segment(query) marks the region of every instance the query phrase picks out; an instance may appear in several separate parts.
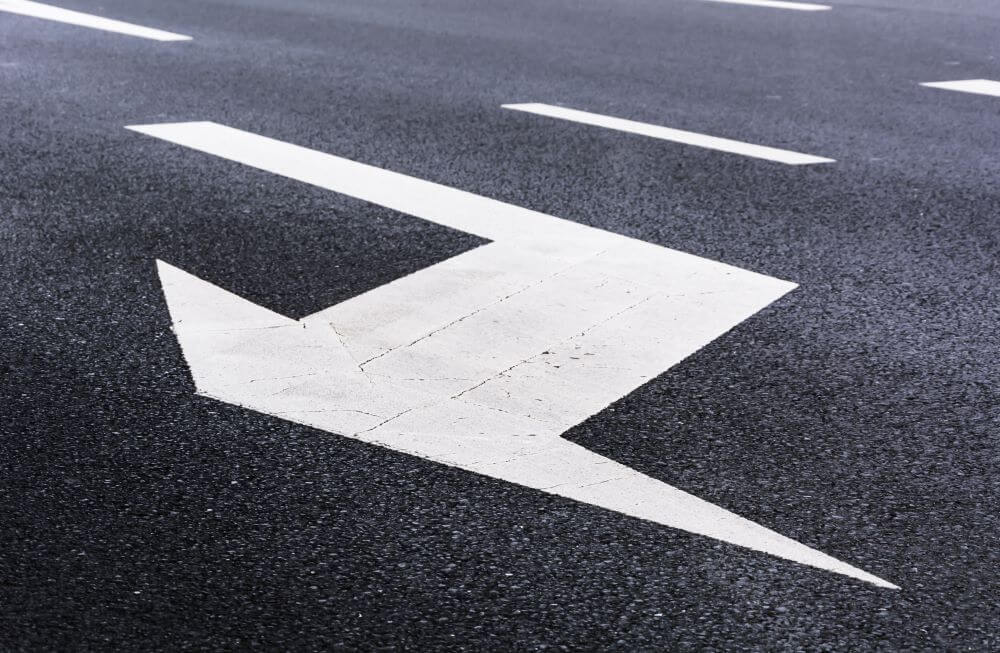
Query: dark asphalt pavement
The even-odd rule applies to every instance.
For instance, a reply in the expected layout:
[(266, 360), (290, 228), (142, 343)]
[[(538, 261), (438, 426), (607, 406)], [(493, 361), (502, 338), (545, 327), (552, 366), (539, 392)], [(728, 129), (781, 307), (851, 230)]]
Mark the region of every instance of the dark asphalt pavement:
[[(919, 82), (1000, 77), (1000, 6), (990, 0), (853, 0), (816, 14), (680, 0), (549, 1), (59, 0), (59, 5), (191, 35), (191, 42), (161, 43), (0, 12), (0, 648), (6, 650), (319, 649), (561, 650), (1000, 650), (1000, 99), (925, 88)], [(801, 287), (693, 356), (566, 434), (576, 442), (902, 586), (888, 590), (197, 397), (171, 325), (153, 263), (158, 257), (287, 316), (301, 317), (477, 246), (481, 240), (394, 212), (130, 132), (124, 125), (208, 119), (800, 283)], [(833, 158), (834, 164), (795, 167), (505, 110), (510, 102), (543, 102)]]

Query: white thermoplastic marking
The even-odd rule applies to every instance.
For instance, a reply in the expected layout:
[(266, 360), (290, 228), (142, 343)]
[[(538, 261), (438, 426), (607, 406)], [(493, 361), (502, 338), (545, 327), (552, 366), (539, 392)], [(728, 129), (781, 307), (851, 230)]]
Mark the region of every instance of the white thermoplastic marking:
[(702, 0), (708, 2), (745, 5), (803, 11), (821, 11), (830, 10), (832, 7), (828, 5), (810, 3), (790, 2), (779, 0)]
[(526, 103), (524, 104), (504, 104), (504, 108), (591, 125), (648, 136), (669, 141), (793, 165), (798, 165), (835, 162), (831, 159), (763, 146), (671, 128), (551, 105), (540, 103)]
[(971, 79), (969, 80), (962, 80), (921, 83), (921, 86), (977, 94), (1000, 97), (1000, 81), (989, 80), (985, 79)]
[(494, 241), (299, 320), (283, 317), (161, 261), (157, 265), (174, 328), (199, 394), (281, 418), (456, 467), (888, 587), (890, 583), (560, 437), (562, 433), (653, 378), (794, 288), (795, 284), (440, 185), (209, 122), (130, 126), (135, 131), (386, 207)]
[(27, 0), (0, 0), (0, 11), (39, 18), (101, 30), (161, 41), (178, 41), (191, 40), (190, 36), (178, 34), (84, 13), (65, 9)]

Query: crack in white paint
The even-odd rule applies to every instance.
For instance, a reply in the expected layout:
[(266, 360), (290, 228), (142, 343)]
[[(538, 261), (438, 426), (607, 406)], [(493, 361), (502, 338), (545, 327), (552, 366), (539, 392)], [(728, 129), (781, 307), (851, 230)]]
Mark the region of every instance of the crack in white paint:
[[(451, 399), (457, 399), (470, 392), (475, 390), (488, 383), (502, 377), (506, 377), (512, 371), (524, 365), (539, 361), (542, 356), (548, 355), (547, 350), (539, 354), (517, 362), (509, 367), (452, 396)], [(565, 343), (584, 336), (589, 332), (603, 324), (607, 323), (650, 300), (652, 297), (646, 297), (638, 302), (591, 326), (578, 333), (571, 336), (561, 342)], [(469, 402), (486, 408), (499, 409), (474, 402)], [(501, 389), (508, 397), (512, 397), (511, 393), (505, 389)]]
[[(200, 329), (204, 333), (218, 333), (223, 334), (230, 333), (245, 332), (262, 331), (274, 329), (305, 328), (305, 325), (290, 325), (280, 324), (282, 325), (262, 326), (239, 328)], [(180, 321), (173, 326), (175, 327), (182, 326)]]
[(566, 341), (571, 341), (583, 337), (596, 328), (613, 320), (633, 310), (652, 299), (652, 296), (648, 296), (635, 303), (621, 310), (609, 317), (586, 328), (580, 332), (569, 337)]
[(366, 365), (400, 349), (411, 347), (448, 329), (476, 315), (537, 286), (552, 278), (556, 277), (570, 269), (579, 265), (579, 263), (574, 263), (546, 277), (539, 279), (495, 300), (490, 303), (469, 312), (403, 345), (393, 347), (358, 364), (363, 371)]
[[(794, 288), (794, 284), (402, 175), (210, 123), (137, 126), (136, 131), (355, 197), (494, 241), (296, 321), (267, 310), (160, 261), (159, 272), (175, 331), (199, 392), (236, 405), (430, 460), (888, 587), (890, 583), (560, 437), (563, 433), (691, 354)], [(335, 325), (334, 337), (324, 328), (290, 328)]]
[[(461, 391), (456, 394), (448, 398), (453, 399), (458, 399), (469, 392), (475, 390), (489, 382), (499, 378), (504, 377), (507, 373), (520, 366), (529, 363), (537, 357), (533, 356), (519, 361), (479, 382), (472, 386)], [(484, 404), (475, 404), (479, 406)], [(490, 406), (483, 406), (488, 408)]]
[[(491, 406), (480, 404), (466, 400), (462, 400), (463, 403), (500, 412), (509, 415), (526, 418), (531, 420), (535, 420), (541, 424), (551, 427), (557, 425), (539, 418), (533, 417), (529, 414), (525, 415), (521, 415), (495, 406)], [(453, 397), (454, 400), (457, 397)]]
[(341, 346), (355, 364), (358, 370), (361, 372), (371, 381), (370, 375), (365, 370), (362, 363), (357, 361), (353, 354), (349, 349), (343, 336), (337, 329), (335, 324), (329, 322), (329, 326), (336, 336)]
[(426, 405), (409, 408), (387, 418), (381, 417), (383, 421), (369, 428), (358, 431), (353, 434), (355, 437), (365, 433), (373, 431), (395, 420), (400, 418), (414, 410), (427, 407), (434, 404), (428, 404)]
[(294, 411), (294, 413), (286, 413), (276, 412), (272, 414), (275, 416), (282, 417), (289, 414), (293, 414), (328, 413), (356, 413), (378, 418), (383, 420), (385, 416), (363, 411), (352, 409), (335, 409), (329, 408), (327, 409), (310, 410), (300, 411)]

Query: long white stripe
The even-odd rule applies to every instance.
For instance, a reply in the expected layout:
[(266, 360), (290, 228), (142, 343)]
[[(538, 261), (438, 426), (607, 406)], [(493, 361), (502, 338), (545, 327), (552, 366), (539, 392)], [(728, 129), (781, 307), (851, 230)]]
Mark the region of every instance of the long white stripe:
[(524, 104), (504, 104), (504, 108), (582, 123), (700, 147), (793, 165), (799, 165), (835, 162), (831, 159), (781, 149), (753, 144), (645, 123), (540, 103), (526, 103)]
[(803, 11), (821, 11), (830, 10), (832, 7), (828, 5), (810, 3), (790, 2), (779, 0), (702, 0), (708, 2), (757, 6), (763, 7)]
[(61, 8), (28, 0), (0, 0), (0, 11), (39, 18), (101, 30), (129, 35), (159, 41), (180, 41), (191, 40), (190, 36), (183, 35), (137, 25)]
[(921, 83), (920, 86), (991, 96), (1000, 97), (1000, 81), (989, 80), (985, 79), (971, 79), (969, 80), (962, 80)]
[(128, 126), (132, 130), (366, 201), (495, 241), (523, 241), (525, 234), (531, 234), (537, 242), (549, 238), (566, 251), (571, 245), (603, 242), (610, 234), (545, 214), (427, 181), (210, 122), (192, 122)]

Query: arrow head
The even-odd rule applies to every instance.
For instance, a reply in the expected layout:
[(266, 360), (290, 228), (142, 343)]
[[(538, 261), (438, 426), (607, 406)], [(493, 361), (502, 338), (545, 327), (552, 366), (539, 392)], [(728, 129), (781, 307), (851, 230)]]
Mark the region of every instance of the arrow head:
[(268, 310), (159, 260), (157, 266), (176, 336), (189, 363), (198, 393), (221, 401), (485, 475), (842, 574), (888, 588), (897, 586), (561, 438), (561, 427), (463, 399), (462, 394), (444, 397), (419, 391), (370, 374), (354, 360), (338, 333), (323, 320), (293, 320)]

